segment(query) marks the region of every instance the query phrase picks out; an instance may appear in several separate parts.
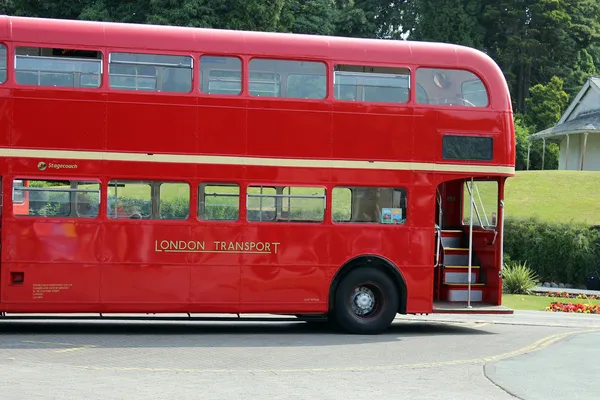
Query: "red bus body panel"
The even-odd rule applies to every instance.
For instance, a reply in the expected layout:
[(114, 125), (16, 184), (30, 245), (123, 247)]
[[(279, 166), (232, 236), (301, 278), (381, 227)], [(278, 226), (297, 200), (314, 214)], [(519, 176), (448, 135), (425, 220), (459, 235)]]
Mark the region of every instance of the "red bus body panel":
[[(470, 163), (442, 159), (442, 133), (483, 134), (494, 137), (494, 162), (474, 163), (486, 170), (485, 177), (511, 176), (514, 170), (515, 146), (510, 100), (506, 83), (498, 66), (486, 55), (464, 47), (440, 44), (106, 23), (0, 17), (0, 42), (7, 46), (9, 57), (17, 46), (41, 46), (92, 49), (104, 52), (102, 86), (96, 90), (21, 86), (15, 82), (14, 70), (9, 64), (7, 80), (0, 88), (0, 167), (4, 196), (2, 216), (0, 283), (0, 312), (227, 312), (307, 313), (328, 311), (331, 280), (346, 262), (364, 254), (382, 257), (398, 269), (407, 286), (406, 313), (430, 313), (433, 307), (435, 194), (439, 183), (479, 173), (449, 165), (469, 167)], [(255, 56), (325, 62), (330, 68), (336, 63), (399, 66), (411, 69), (411, 99), (415, 97), (414, 72), (417, 67), (462, 68), (473, 72), (485, 83), (491, 103), (485, 108), (449, 107), (417, 104), (414, 100), (396, 105), (336, 101), (329, 95), (324, 101), (251, 97), (245, 89), (239, 97), (211, 96), (199, 92), (195, 75), (192, 93), (137, 93), (109, 89), (107, 54), (113, 51), (148, 52), (183, 55), (236, 55), (244, 60)], [(197, 184), (208, 181), (247, 184), (309, 185), (331, 189), (334, 185), (404, 187), (410, 192), (410, 218), (401, 226), (335, 224), (327, 213), (323, 223), (248, 223), (242, 206), (238, 222), (197, 220)], [(11, 210), (12, 179), (96, 179), (104, 186), (112, 179), (148, 179), (190, 182), (190, 217), (184, 221), (122, 221), (108, 219), (104, 208), (96, 219), (16, 217)], [(181, 241), (202, 241), (208, 250), (241, 242), (270, 243), (269, 254), (205, 253), (167, 253), (161, 250), (161, 241)], [(81, 153), (67, 161), (76, 167), (40, 170), (37, 163), (62, 164), (61, 151)], [(329, 162), (374, 162), (375, 167), (324, 167)], [(412, 163), (409, 169), (395, 169), (376, 162)], [(304, 160), (322, 162), (317, 166), (296, 166)], [(23, 284), (13, 284), (18, 273), (24, 275)], [(107, 204), (104, 190), (100, 204)], [(334, 89), (329, 79), (328, 93)]]

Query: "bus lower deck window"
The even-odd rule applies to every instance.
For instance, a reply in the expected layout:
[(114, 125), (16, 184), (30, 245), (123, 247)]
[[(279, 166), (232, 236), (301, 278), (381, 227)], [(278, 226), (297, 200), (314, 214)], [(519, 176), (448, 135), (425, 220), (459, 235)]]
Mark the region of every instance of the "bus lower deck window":
[(407, 215), (407, 193), (405, 189), (399, 188), (357, 187), (334, 187), (332, 194), (332, 213), (334, 222), (353, 223), (403, 224), (406, 222)]

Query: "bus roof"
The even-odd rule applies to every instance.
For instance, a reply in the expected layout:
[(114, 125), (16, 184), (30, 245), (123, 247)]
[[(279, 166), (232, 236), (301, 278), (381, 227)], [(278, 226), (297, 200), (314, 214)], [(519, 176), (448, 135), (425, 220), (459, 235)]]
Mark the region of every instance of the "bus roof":
[(453, 44), (396, 40), (369, 39), (300, 34), (242, 31), (215, 29), (106, 22), (19, 17), (0, 15), (0, 39), (41, 44), (62, 44), (71, 46), (145, 49), (149, 51), (195, 52), (221, 54), (277, 55), (288, 58), (302, 58), (333, 59), (366, 63), (397, 63), (450, 68), (459, 67), (473, 70), (489, 79), (491, 75), (502, 76), (501, 71), (493, 60), (483, 52), (471, 48)]

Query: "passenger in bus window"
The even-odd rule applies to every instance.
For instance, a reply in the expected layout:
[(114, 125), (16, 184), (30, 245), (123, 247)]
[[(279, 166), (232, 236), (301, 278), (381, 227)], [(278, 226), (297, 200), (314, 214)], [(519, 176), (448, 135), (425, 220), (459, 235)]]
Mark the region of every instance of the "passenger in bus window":
[(111, 212), (109, 212), (109, 216), (110, 216), (114, 219), (129, 219), (130, 215), (129, 213), (125, 211), (125, 207), (121, 201), (117, 201), (117, 203), (115, 206), (114, 210)]
[(143, 219), (140, 209), (136, 206), (135, 205), (130, 208), (129, 217), (131, 219)]
[(96, 215), (93, 208), (92, 201), (86, 194), (82, 193), (77, 193), (76, 204), (77, 215), (81, 217), (95, 217)]

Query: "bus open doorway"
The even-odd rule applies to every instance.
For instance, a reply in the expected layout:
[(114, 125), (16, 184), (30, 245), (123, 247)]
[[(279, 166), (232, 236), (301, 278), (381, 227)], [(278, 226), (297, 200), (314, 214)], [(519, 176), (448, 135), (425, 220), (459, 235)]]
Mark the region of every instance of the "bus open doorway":
[(438, 186), (436, 196), (436, 231), (434, 295), (434, 313), (513, 313), (510, 309), (502, 307), (503, 221), (504, 188), (505, 178), (489, 177), (473, 177), (444, 182)]

